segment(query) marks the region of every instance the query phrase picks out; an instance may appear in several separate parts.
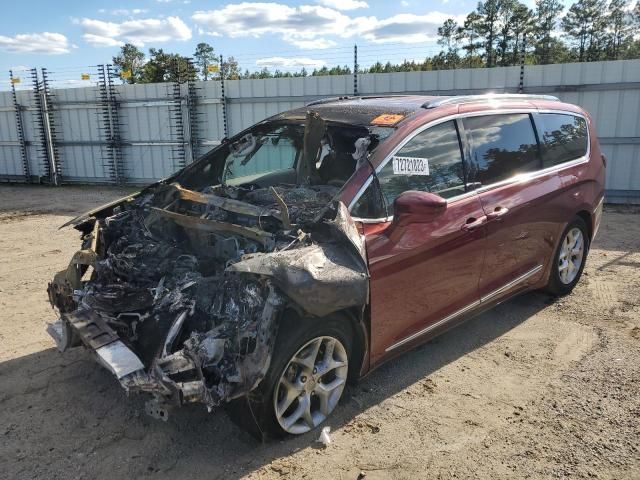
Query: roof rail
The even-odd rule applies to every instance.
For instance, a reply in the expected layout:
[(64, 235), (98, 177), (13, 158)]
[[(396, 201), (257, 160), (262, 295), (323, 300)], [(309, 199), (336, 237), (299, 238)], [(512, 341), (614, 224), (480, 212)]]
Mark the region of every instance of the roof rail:
[(340, 96), (338, 97), (327, 97), (312, 101), (306, 104), (306, 106), (317, 105), (334, 102), (336, 101), (347, 100), (354, 97), (344, 96)]
[(437, 99), (431, 100), (423, 104), (422, 107), (429, 109), (445, 105), (449, 105), (471, 103), (480, 102), (490, 100), (536, 100), (559, 101), (559, 98), (549, 95), (523, 94), (500, 94), (488, 93), (490, 94), (454, 96), (444, 96)]
[(337, 97), (329, 97), (323, 98), (309, 102), (305, 106), (317, 105), (339, 101), (352, 100), (366, 100), (386, 98), (391, 98), (406, 97), (411, 95), (405, 94), (389, 94), (385, 95), (372, 95), (350, 96), (346, 95)]

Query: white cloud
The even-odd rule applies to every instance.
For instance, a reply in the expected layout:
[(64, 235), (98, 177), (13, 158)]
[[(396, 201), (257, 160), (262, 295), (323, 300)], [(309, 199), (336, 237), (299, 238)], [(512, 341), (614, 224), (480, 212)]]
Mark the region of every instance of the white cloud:
[(377, 43), (393, 42), (408, 43), (417, 43), (433, 41), (437, 38), (437, 30), (448, 18), (452, 18), (459, 23), (464, 22), (465, 15), (452, 15), (435, 11), (424, 15), (406, 14), (400, 14), (381, 20), (375, 20), (371, 25), (363, 27), (359, 32), (366, 40)]
[(29, 53), (52, 54), (52, 55), (59, 54), (69, 53), (72, 47), (65, 35), (59, 33), (45, 32), (40, 33), (18, 34), (12, 37), (4, 36), (0, 35), (0, 49), (10, 53)]
[[(191, 17), (201, 30), (211, 35), (219, 36), (224, 35), (232, 38), (243, 37), (259, 38), (265, 35), (278, 35), (285, 41), (302, 49), (328, 48), (336, 44), (330, 37), (348, 38), (357, 37), (376, 43), (398, 42), (410, 44), (435, 41), (437, 37), (437, 30), (446, 19), (452, 18), (460, 23), (464, 22), (464, 15), (453, 15), (436, 11), (420, 15), (406, 13), (380, 19), (373, 16), (349, 16), (338, 10), (318, 5), (291, 6), (280, 3), (252, 2), (244, 2), (233, 4), (227, 4), (220, 10), (196, 11)], [(327, 0), (326, 4), (350, 4), (348, 0)]]
[(88, 43), (94, 46), (103, 47), (107, 47), (120, 46), (124, 45), (124, 42), (111, 37), (92, 34), (85, 33), (82, 38)]
[(202, 26), (208, 31), (226, 35), (233, 38), (250, 36), (256, 38), (266, 34), (279, 34), (286, 42), (295, 43), (300, 40), (309, 40), (328, 35), (335, 35), (343, 37), (349, 36), (356, 32), (354, 20), (338, 11), (326, 7), (311, 5), (303, 5), (295, 7), (277, 3), (244, 2), (237, 4), (229, 4), (220, 10), (198, 11), (193, 14), (192, 18), (198, 25)]
[(164, 18), (132, 19), (118, 23), (86, 18), (74, 21), (83, 27), (83, 39), (88, 43), (95, 46), (118, 46), (126, 42), (142, 47), (147, 43), (155, 43), (176, 40), (182, 41), (189, 40), (192, 35), (191, 29), (178, 17), (168, 17)]
[(267, 58), (263, 58), (256, 61), (256, 65), (260, 67), (289, 69), (300, 68), (304, 67), (307, 68), (320, 68), (327, 64), (322, 60), (320, 60), (302, 57), (289, 58), (279, 57), (271, 57)]
[(145, 13), (149, 12), (148, 11), (147, 9), (136, 8), (131, 10), (123, 8), (118, 8), (120, 9), (115, 9), (110, 12), (112, 15), (117, 16), (126, 16), (137, 15)]
[(311, 40), (299, 40), (294, 42), (295, 46), (301, 49), (308, 49), (306, 50), (315, 49), (325, 49), (338, 45), (335, 41), (322, 38), (319, 38)]
[(319, 3), (327, 7), (333, 8), (339, 10), (352, 10), (362, 8), (369, 8), (367, 2), (359, 0), (315, 0)]
[(406, 0), (403, 0), (400, 2), (401, 6), (406, 7), (407, 7), (411, 4)]
[(108, 13), (115, 16), (128, 16), (142, 14), (148, 12), (148, 9), (144, 9), (138, 8), (133, 9), (119, 8), (108, 11), (106, 8), (102, 8), (98, 10), (98, 13), (104, 14)]

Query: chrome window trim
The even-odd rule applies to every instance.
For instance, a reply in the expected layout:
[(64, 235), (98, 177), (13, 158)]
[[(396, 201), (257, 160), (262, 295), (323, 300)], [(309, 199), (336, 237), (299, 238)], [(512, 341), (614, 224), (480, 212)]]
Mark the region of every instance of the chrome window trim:
[[(517, 108), (511, 109), (471, 112), (454, 114), (434, 120), (417, 128), (401, 141), (382, 161), (375, 170), (376, 175), (382, 170), (397, 152), (416, 136), (429, 128), (448, 121), (478, 116), (512, 114), (563, 114), (581, 118), (587, 123), (587, 149), (586, 154), (576, 159), (546, 168), (513, 176), (509, 178), (451, 198), (447, 199), (447, 203), (449, 204), (468, 197), (473, 193), (477, 194), (506, 185), (526, 181), (541, 176), (585, 163), (589, 161), (591, 150), (591, 140), (588, 118), (580, 113), (554, 109)], [(373, 175), (369, 175), (348, 206), (349, 212), (351, 210), (369, 186), (373, 180)], [(364, 223), (378, 223), (379, 219), (361, 219), (354, 216), (354, 220)], [(390, 216), (386, 219), (392, 220), (394, 216)], [(370, 220), (365, 222), (362, 220)]]
[(506, 292), (542, 270), (544, 265), (540, 264), (499, 288), (484, 296), (459, 310), (415, 333), (385, 348), (385, 352), (391, 351), (411, 341), (416, 339), (437, 328), (444, 325), (472, 309), (489, 301), (502, 293)]

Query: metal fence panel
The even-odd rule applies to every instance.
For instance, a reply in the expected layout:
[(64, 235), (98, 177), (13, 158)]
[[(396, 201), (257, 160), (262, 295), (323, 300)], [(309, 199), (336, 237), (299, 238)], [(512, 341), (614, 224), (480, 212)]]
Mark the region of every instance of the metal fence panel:
[(9, 177), (19, 177), (23, 175), (23, 169), (20, 150), (13, 99), (10, 93), (7, 95), (0, 95), (0, 173)]
[[(232, 135), (267, 117), (323, 97), (350, 95), (353, 91), (353, 75), (297, 77), (275, 79), (226, 81), (224, 100), (219, 81), (195, 82), (196, 100), (190, 98), (185, 84), (175, 88), (173, 84), (118, 85), (114, 89), (117, 100), (117, 121), (120, 126), (120, 144), (116, 147), (123, 158), (125, 182), (139, 184), (165, 177), (219, 143), (225, 135), (223, 110), (227, 110), (227, 131)], [(640, 60), (525, 66), (524, 92), (555, 94), (564, 101), (577, 104), (588, 110), (594, 118), (603, 150), (608, 157), (607, 188), (609, 200), (640, 202)], [(55, 138), (62, 167), (62, 180), (88, 183), (113, 181), (105, 151), (104, 118), (100, 114), (106, 110), (97, 86), (81, 88), (53, 89)], [(466, 94), (486, 92), (517, 92), (520, 80), (520, 67), (488, 68), (358, 75), (358, 87), (360, 95), (380, 95), (393, 93)], [(23, 170), (13, 101), (10, 92), (0, 92), (0, 179), (22, 181)], [(35, 179), (45, 174), (40, 153), (40, 137), (33, 91), (19, 90), (16, 95), (23, 108), (23, 126), (31, 175)]]

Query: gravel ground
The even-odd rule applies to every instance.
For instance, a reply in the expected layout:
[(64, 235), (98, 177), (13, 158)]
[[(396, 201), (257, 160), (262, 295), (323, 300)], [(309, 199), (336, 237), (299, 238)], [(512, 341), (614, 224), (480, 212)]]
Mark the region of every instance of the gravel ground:
[(363, 471), (367, 480), (389, 478), (583, 478), (640, 479), (640, 210), (606, 208), (602, 228), (592, 248), (583, 278), (572, 295), (556, 300), (536, 291), (516, 298), (380, 368), (356, 386), (348, 388), (342, 404), (330, 421), (332, 442), (326, 449), (316, 444), (317, 432), (280, 442), (260, 444), (233, 424), (222, 410), (209, 413), (199, 405), (176, 410), (166, 424), (143, 415), (143, 398), (126, 396), (112, 375), (97, 365), (83, 348), (59, 354), (43, 328), (55, 316), (46, 299), (46, 282), (65, 265), (79, 244), (75, 229), (56, 229), (69, 217), (129, 192), (117, 189), (69, 187), (59, 188), (0, 186), (0, 478), (82, 479), (143, 477), (216, 479), (253, 478), (356, 479)]

